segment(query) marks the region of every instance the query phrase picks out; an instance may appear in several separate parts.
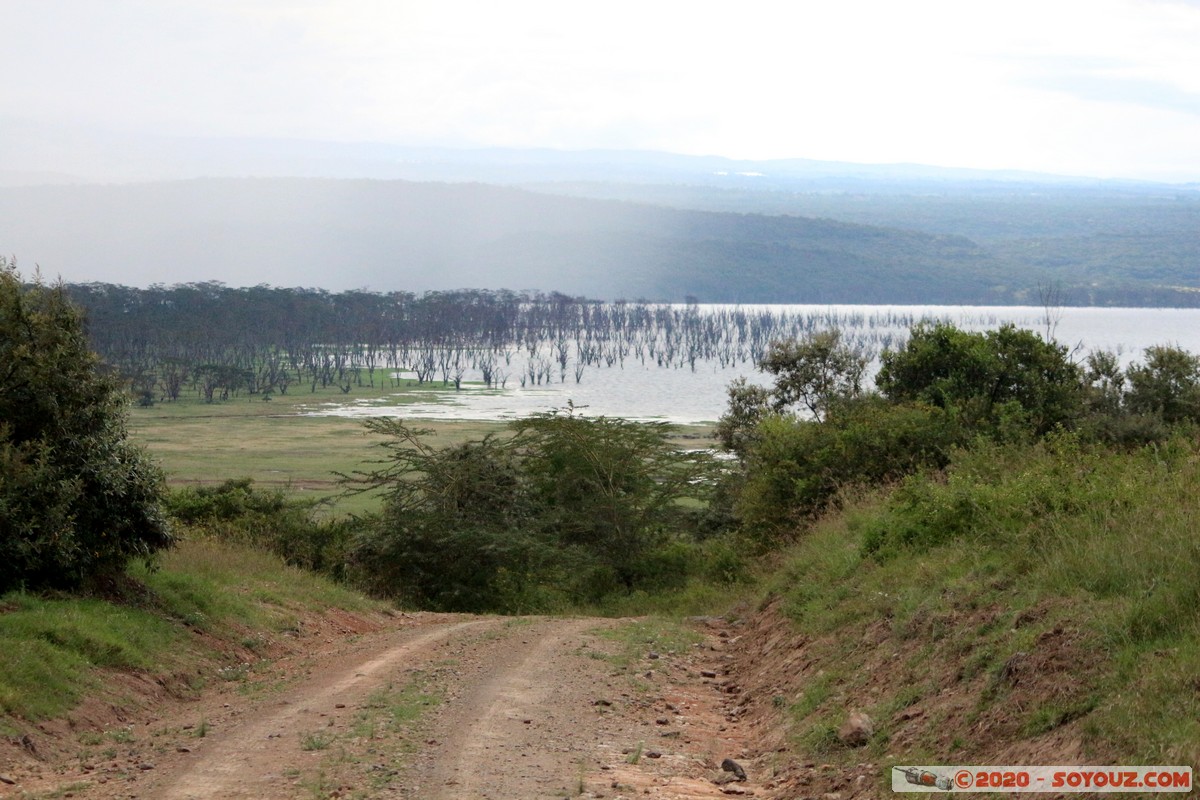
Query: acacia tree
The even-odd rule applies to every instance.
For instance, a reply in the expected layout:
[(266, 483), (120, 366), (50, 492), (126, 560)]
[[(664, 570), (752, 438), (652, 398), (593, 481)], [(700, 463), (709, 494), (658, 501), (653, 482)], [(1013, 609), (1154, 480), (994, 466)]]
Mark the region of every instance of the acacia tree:
[[(521, 612), (553, 604), (552, 598), (592, 601), (608, 594), (662, 581), (664, 567), (655, 558), (693, 532), (693, 514), (679, 502), (687, 498), (701, 499), (711, 491), (713, 463), (707, 453), (681, 452), (668, 441), (666, 425), (579, 416), (571, 410), (541, 414), (514, 423), (515, 436), (491, 437), (438, 450), (424, 440), (428, 431), (414, 430), (398, 419), (369, 419), (367, 429), (383, 436), (387, 454), (378, 468), (344, 476), (356, 490), (383, 490), (384, 510), (378, 521), (352, 544), (351, 557), (362, 581), (375, 591), (427, 608), (460, 611), (499, 610)], [(677, 581), (687, 576), (675, 574), (666, 577)]]
[(356, 491), (383, 490), (384, 508), (378, 522), (351, 547), (351, 558), (360, 582), (378, 594), (396, 597), (415, 606), (450, 611), (477, 611), (517, 604), (524, 585), (538, 578), (549, 555), (547, 546), (532, 535), (531, 509), (524, 477), (509, 440), (492, 437), (439, 450), (426, 442), (430, 430), (409, 428), (401, 419), (379, 418), (366, 421), (367, 430), (386, 437), (381, 444), (387, 452), (378, 469), (341, 476)]
[(823, 423), (837, 406), (853, 400), (862, 394), (862, 379), (869, 359), (866, 355), (844, 341), (839, 330), (831, 329), (808, 334), (802, 338), (773, 341), (766, 349), (758, 363), (759, 369), (774, 376), (773, 385), (768, 388), (748, 383), (744, 378), (737, 379), (728, 387), (729, 407), (716, 426), (715, 436), (725, 448), (744, 458), (756, 441), (759, 424), (773, 414), (791, 415), (799, 405), (814, 422)]
[(619, 418), (582, 416), (569, 404), (567, 409), (533, 415), (515, 422), (516, 440), (538, 514), (537, 524), (567, 547), (580, 547), (595, 558), (623, 588), (634, 588), (643, 558), (683, 528), (680, 502), (689, 499), (702, 506), (711, 493), (716, 466), (707, 451), (683, 452), (669, 441), (670, 424), (655, 422), (636, 422)]
[(19, 587), (72, 587), (98, 575), (123, 568), (130, 557), (147, 557), (173, 542), (160, 505), (164, 490), (163, 473), (126, 437), (124, 395), (116, 380), (102, 372), (97, 358), (88, 348), (79, 311), (69, 302), (61, 286), (48, 287), (38, 282), (25, 288), (14, 264), (0, 257), (0, 564), (0, 592)]

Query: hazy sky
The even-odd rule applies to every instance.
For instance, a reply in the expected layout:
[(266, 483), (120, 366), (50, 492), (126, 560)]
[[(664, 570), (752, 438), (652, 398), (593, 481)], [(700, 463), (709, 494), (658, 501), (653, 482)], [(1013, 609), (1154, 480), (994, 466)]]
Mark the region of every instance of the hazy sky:
[(0, 0), (0, 116), (158, 133), (474, 146), (647, 149), (748, 158), (808, 158), (876, 163), (895, 162), (1171, 180), (1200, 180), (1200, 0), (723, 0), (603, 0)]

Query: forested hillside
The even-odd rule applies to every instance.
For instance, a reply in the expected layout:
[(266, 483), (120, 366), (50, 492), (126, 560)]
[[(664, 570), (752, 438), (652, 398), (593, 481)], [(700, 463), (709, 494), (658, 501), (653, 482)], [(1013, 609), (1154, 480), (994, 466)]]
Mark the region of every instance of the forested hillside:
[(539, 191), (572, 196), (622, 200), (698, 210), (810, 217), (969, 239), (986, 255), (990, 267), (1006, 276), (996, 293), (1020, 302), (1036, 302), (1035, 286), (1056, 281), (1064, 290), (1061, 300), (1068, 305), (1161, 305), (1194, 306), (1200, 299), (1200, 242), (1193, 233), (1200, 228), (1200, 196), (1194, 188), (1135, 184), (1055, 185), (1031, 181), (966, 181), (793, 180), (765, 177), (730, 180), (725, 185), (597, 182), (554, 182), (529, 185)]
[[(994, 244), (985, 247), (965, 236), (793, 216), (682, 210), (627, 202), (551, 196), (502, 186), (321, 179), (215, 179), (116, 186), (50, 186), (8, 189), (0, 198), (0, 247), (73, 283), (94, 279), (138, 285), (181, 283), (197, 279), (334, 289), (368, 287), (379, 291), (472, 288), (554, 289), (603, 299), (636, 298), (738, 302), (985, 303), (1036, 302), (1036, 285), (1063, 277), (1065, 283), (1094, 283), (1088, 263), (1123, 264), (1123, 251), (1094, 246), (1085, 264), (1046, 258), (1036, 250), (1015, 270), (1016, 257)], [(1163, 287), (1194, 284), (1179, 257), (1152, 259), (1138, 255), (1135, 269), (1096, 285), (1085, 303), (1186, 305), (1199, 299), (1197, 293)], [(1172, 266), (1165, 278), (1155, 265)]]

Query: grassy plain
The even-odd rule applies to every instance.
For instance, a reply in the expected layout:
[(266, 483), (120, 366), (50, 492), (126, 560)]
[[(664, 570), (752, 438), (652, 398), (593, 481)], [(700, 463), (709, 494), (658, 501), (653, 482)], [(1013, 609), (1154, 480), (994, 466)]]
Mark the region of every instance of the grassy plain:
[[(358, 418), (313, 414), (330, 405), (382, 403), (392, 407), (427, 402), (438, 393), (450, 391), (439, 382), (422, 385), (409, 381), (400, 386), (353, 387), (348, 394), (333, 386), (312, 392), (305, 386), (293, 386), (288, 394), (265, 401), (258, 394), (209, 403), (192, 393), (177, 401), (131, 408), (129, 427), (132, 439), (145, 446), (166, 472), (172, 486), (220, 483), (228, 479), (249, 477), (262, 487), (283, 489), (302, 497), (321, 499), (335, 498), (342, 491), (335, 474), (370, 468), (370, 462), (383, 456), (380, 437), (368, 433)], [(413, 419), (413, 426), (433, 430), (433, 443), (446, 446), (505, 431), (505, 422)], [(679, 429), (674, 439), (683, 447), (702, 447), (712, 443), (709, 426), (687, 426)], [(372, 510), (378, 502), (376, 497), (361, 495), (336, 500), (332, 513), (345, 514)]]
[[(216, 484), (232, 478), (250, 478), (263, 487), (284, 489), (305, 498), (324, 499), (335, 497), (342, 491), (335, 474), (366, 468), (383, 454), (377, 447), (381, 439), (368, 433), (357, 418), (313, 414), (329, 404), (348, 404), (386, 400), (389, 406), (428, 401), (432, 393), (445, 390), (440, 384), (419, 386), (414, 381), (397, 389), (390, 387), (355, 387), (345, 394), (335, 387), (310, 392), (307, 387), (293, 387), (289, 393), (264, 402), (260, 396), (245, 396), (209, 403), (193, 395), (176, 401), (131, 408), (129, 426), (132, 439), (143, 445), (163, 467), (172, 485)], [(417, 426), (434, 430), (437, 442), (453, 444), (503, 430), (503, 423), (463, 421), (421, 420)], [(376, 501), (367, 495), (338, 500), (335, 507), (337, 514), (370, 510)]]

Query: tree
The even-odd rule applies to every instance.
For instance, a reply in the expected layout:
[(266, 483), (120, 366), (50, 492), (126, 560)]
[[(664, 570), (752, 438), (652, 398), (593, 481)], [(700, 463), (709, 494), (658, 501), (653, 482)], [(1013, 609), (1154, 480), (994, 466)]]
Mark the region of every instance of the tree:
[(1085, 360), (1084, 382), (1086, 403), (1093, 412), (1113, 416), (1120, 412), (1124, 395), (1126, 378), (1121, 369), (1120, 362), (1117, 354), (1108, 350), (1099, 350), (1089, 354)]
[(680, 530), (683, 513), (679, 502), (689, 499), (702, 505), (711, 491), (714, 463), (705, 451), (682, 452), (667, 439), (671, 427), (665, 423), (640, 423), (618, 418), (581, 416), (571, 408), (533, 415), (513, 423), (539, 517), (538, 524), (568, 547), (581, 547), (609, 569), (624, 588), (634, 588), (640, 560)]
[(757, 430), (759, 423), (771, 413), (771, 393), (767, 388), (748, 383), (744, 377), (738, 377), (728, 387), (729, 406), (715, 426), (714, 435), (725, 449), (734, 453), (740, 458), (744, 458), (757, 439)]
[(1153, 346), (1146, 349), (1144, 364), (1131, 366), (1125, 373), (1129, 385), (1127, 403), (1129, 410), (1135, 413), (1160, 415), (1164, 423), (1173, 424), (1190, 420), (1200, 422), (1200, 358), (1178, 347), (1168, 346)]
[(1068, 360), (1066, 347), (1047, 342), (1034, 333), (1008, 324), (987, 333), (965, 332), (948, 323), (915, 325), (904, 347), (883, 353), (876, 383), (881, 392), (893, 402), (923, 402), (961, 414), (967, 424), (998, 433), (1009, 424), (1041, 436), (1057, 426), (1070, 426), (1081, 416), (1084, 396), (1081, 369)]
[(14, 264), (0, 257), (0, 564), (0, 592), (19, 587), (76, 587), (88, 579), (123, 568), (131, 557), (147, 557), (173, 543), (161, 506), (164, 490), (163, 474), (142, 451), (127, 440), (125, 424), (126, 402), (117, 381), (103, 373), (97, 358), (88, 348), (79, 311), (69, 302), (61, 286), (47, 287), (39, 281), (25, 288)]
[(382, 418), (365, 421), (368, 430), (386, 437), (382, 445), (389, 451), (382, 468), (345, 477), (356, 487), (352, 491), (379, 489), (385, 490), (384, 510), (374, 530), (358, 539), (350, 555), (364, 585), (380, 594), (396, 597), (416, 606), (448, 611), (518, 610), (521, 588), (539, 572), (548, 547), (531, 535), (531, 509), (526, 481), (509, 440), (492, 436), (439, 450), (424, 441), (430, 430), (409, 428), (402, 420)]
[(791, 414), (797, 405), (802, 405), (809, 417), (819, 423), (824, 422), (836, 406), (860, 397), (862, 379), (868, 360), (864, 354), (843, 342), (840, 331), (833, 329), (810, 334), (803, 338), (771, 342), (758, 362), (759, 369), (774, 376), (773, 387), (767, 388), (751, 384), (741, 377), (728, 386), (729, 406), (718, 422), (714, 434), (723, 446), (743, 459), (755, 443), (759, 424), (773, 414)]
[(767, 546), (795, 535), (800, 522), (813, 518), (838, 502), (839, 492), (852, 485), (879, 485), (924, 469), (944, 467), (954, 448), (964, 443), (963, 433), (953, 416), (942, 409), (919, 403), (892, 403), (873, 393), (839, 405), (836, 413), (825, 424), (776, 415), (767, 416), (757, 428), (755, 441), (744, 458), (744, 470), (735, 489), (734, 510), (745, 536)]
[(844, 343), (839, 329), (832, 329), (811, 334), (801, 339), (791, 339), (773, 342), (759, 363), (760, 369), (775, 376), (772, 403), (776, 411), (782, 412), (800, 404), (819, 422), (824, 420), (832, 406), (840, 401), (858, 396), (861, 392), (861, 383), (868, 359), (854, 348)]
[[(570, 410), (532, 416), (514, 423), (515, 436), (492, 436), (439, 450), (423, 440), (428, 431), (415, 430), (396, 419), (372, 419), (365, 425), (383, 436), (388, 455), (380, 468), (346, 476), (357, 490), (381, 489), (385, 492), (384, 510), (376, 526), (355, 541), (350, 556), (363, 582), (375, 591), (435, 610), (524, 612), (567, 602), (595, 601), (609, 593), (663, 582), (664, 564), (671, 560), (671, 546), (687, 539), (694, 515), (679, 503), (686, 498), (701, 499), (711, 490), (709, 455), (679, 451), (666, 438), (667, 426), (607, 418), (584, 418)], [(686, 580), (686, 573), (677, 569), (668, 577), (675, 582)]]

